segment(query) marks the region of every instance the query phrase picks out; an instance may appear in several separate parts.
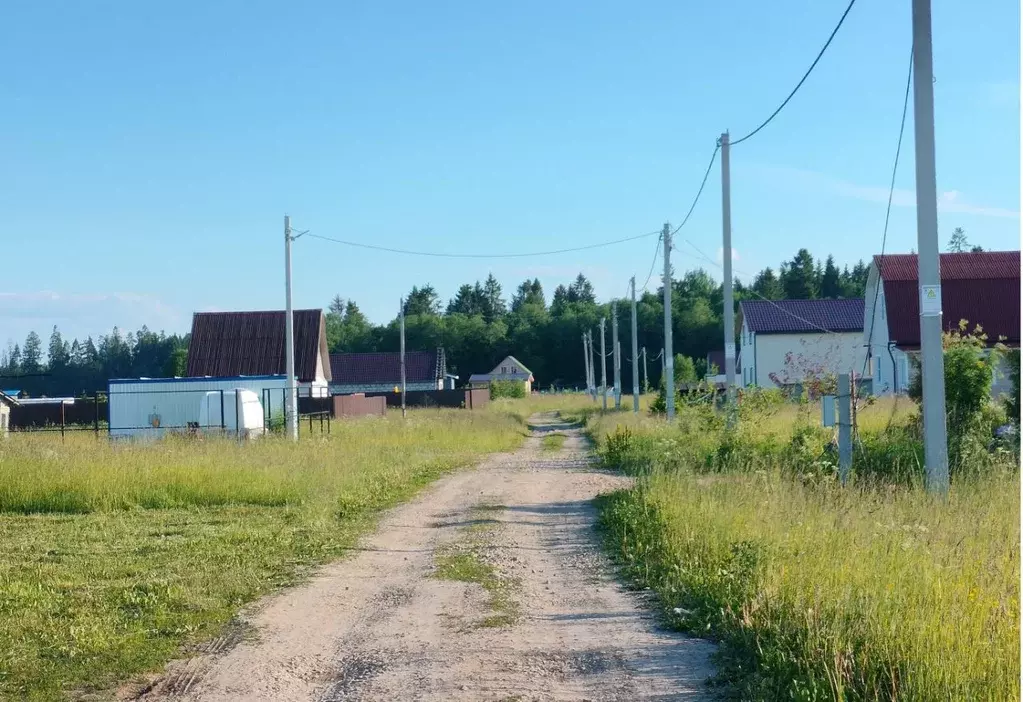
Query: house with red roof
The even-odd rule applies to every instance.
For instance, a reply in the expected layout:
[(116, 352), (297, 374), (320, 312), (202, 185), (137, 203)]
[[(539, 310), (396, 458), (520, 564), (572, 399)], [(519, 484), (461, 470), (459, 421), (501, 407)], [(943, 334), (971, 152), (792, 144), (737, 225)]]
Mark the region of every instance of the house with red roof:
[[(889, 254), (875, 256), (868, 271), (863, 327), (864, 343), (867, 347), (875, 395), (907, 391), (916, 369), (910, 359), (920, 353), (920, 296), (918, 280), (918, 258), (916, 254)], [(988, 337), (988, 345), (993, 346), (1000, 341), (1010, 347), (1020, 347), (1020, 251), (940, 253), (942, 328), (947, 331), (958, 330), (961, 320), (966, 320), (970, 331), (979, 325)], [(1008, 388), (1008, 376), (997, 367), (993, 393), (1000, 394)]]
[[(370, 353), (338, 353), (330, 354), (331, 381), (329, 386), (331, 395), (378, 392), (393, 392), (401, 387), (401, 357), (399, 352), (374, 352)], [(445, 379), (456, 377), (448, 376), (444, 348), (431, 351), (409, 351), (405, 353), (406, 391), (445, 390)]]
[(740, 305), (741, 327), (737, 372), (743, 386), (793, 388), (803, 386), (807, 381), (846, 372), (861, 374), (865, 355), (863, 343), (863, 299), (818, 299), (814, 300), (741, 300)]

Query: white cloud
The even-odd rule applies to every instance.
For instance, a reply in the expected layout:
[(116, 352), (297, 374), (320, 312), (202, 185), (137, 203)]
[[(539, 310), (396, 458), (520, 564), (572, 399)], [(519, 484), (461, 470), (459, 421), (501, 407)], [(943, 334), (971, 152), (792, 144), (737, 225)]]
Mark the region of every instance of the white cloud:
[(981, 90), (982, 93), (991, 106), (998, 107), (1014, 107), (1018, 109), (1020, 106), (1020, 86), (1018, 81), (1005, 80), (1007, 81), (994, 81), (983, 84)]
[[(740, 256), (738, 250), (733, 247), (731, 253), (731, 257), (733, 262), (740, 260)], [(717, 252), (716, 258), (719, 263), (723, 262), (723, 247), (718, 247)]]
[[(845, 197), (872, 202), (887, 203), (889, 196), (889, 189), (885, 187), (860, 185), (813, 171), (795, 168), (772, 166), (755, 166), (754, 169), (775, 179), (784, 178), (791, 184), (808, 189), (829, 192)], [(991, 217), (1019, 219), (1020, 211), (981, 205), (969, 201), (961, 192), (953, 189), (938, 193), (938, 212), (968, 214)], [(892, 193), (892, 207), (916, 207), (916, 194), (912, 190), (896, 188)]]
[(109, 292), (66, 293), (48, 290), (23, 292), (0, 292), (0, 328), (8, 338), (19, 342), (32, 330), (46, 337), (55, 324), (67, 338), (108, 333), (115, 325), (124, 330), (134, 330), (144, 325), (155, 331), (164, 329), (170, 332), (187, 330), (188, 317), (179, 310), (152, 296), (133, 292)]

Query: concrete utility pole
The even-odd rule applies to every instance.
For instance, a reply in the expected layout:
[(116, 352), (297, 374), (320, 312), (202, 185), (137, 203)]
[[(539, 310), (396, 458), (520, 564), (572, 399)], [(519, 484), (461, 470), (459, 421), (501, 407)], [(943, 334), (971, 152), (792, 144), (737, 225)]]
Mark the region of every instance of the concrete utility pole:
[(297, 389), (295, 363), (292, 292), (291, 242), (298, 237), (292, 237), (290, 216), (285, 215), (284, 220), (285, 250), (286, 284), (286, 350), (286, 399), (285, 416), (286, 434), (293, 442), (298, 440)]
[(589, 381), (590, 377), (589, 370), (589, 358), (588, 343), (585, 331), (582, 335), (584, 354), (584, 381), (586, 394), (588, 394), (590, 389)]
[(595, 347), (591, 329), (586, 333), (588, 334), (590, 355), (590, 382), (591, 392), (595, 402), (597, 399), (597, 389), (595, 373), (595, 362), (594, 358), (595, 354)]
[(621, 364), (620, 345), (618, 338), (618, 328), (617, 307), (616, 302), (612, 301), (612, 336), (613, 358), (614, 394), (615, 409), (619, 411), (621, 402), (621, 385), (620, 368)]
[(949, 483), (942, 337), (942, 304), (938, 240), (933, 79), (930, 0), (912, 0), (914, 119), (915, 130), (917, 222), (922, 376), (922, 412), (924, 436), (926, 483), (928, 490), (941, 493), (947, 492)]
[(673, 367), (672, 334), (672, 316), (671, 303), (672, 295), (670, 257), (671, 245), (671, 231), (669, 223), (665, 223), (662, 235), (664, 250), (664, 267), (663, 286), (664, 308), (664, 364), (666, 395), (666, 411), (668, 422), (672, 421), (675, 415), (675, 405)]
[(606, 376), (606, 369), (605, 330), (606, 318), (601, 318), (600, 323), (601, 343), (600, 352), (601, 358), (602, 378), (600, 391), (602, 399), (602, 408), (605, 412), (607, 409)]
[(632, 358), (633, 404), (634, 413), (639, 413), (639, 397), (640, 393), (639, 380), (638, 349), (637, 312), (637, 308), (635, 286), (635, 275), (631, 279), (631, 303), (632, 321), (631, 336)]
[(839, 373), (837, 380), (838, 418), (839, 452), (839, 472), (841, 483), (846, 484), (851, 467), (852, 457), (851, 383), (849, 373)]
[(727, 131), (720, 136), (721, 152), (723, 244), (723, 287), (724, 291), (723, 310), (724, 334), (724, 373), (726, 377), (726, 396), (729, 408), (729, 418), (733, 417), (731, 411), (734, 400), (735, 384), (735, 363), (736, 359), (732, 262), (730, 189), (730, 158), (729, 135)]
[(406, 417), (406, 373), (405, 350), (405, 324), (404, 299), (401, 299), (399, 312), (400, 320), (400, 364), (401, 386), (401, 407), (403, 420)]
[(648, 372), (647, 365), (647, 352), (645, 346), (642, 348), (643, 366), (643, 388), (644, 392), (649, 392)]

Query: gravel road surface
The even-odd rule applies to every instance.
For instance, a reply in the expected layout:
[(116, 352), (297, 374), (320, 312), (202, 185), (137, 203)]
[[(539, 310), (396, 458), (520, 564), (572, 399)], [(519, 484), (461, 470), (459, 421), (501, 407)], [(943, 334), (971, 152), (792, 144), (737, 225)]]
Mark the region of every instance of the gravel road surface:
[[(391, 510), (351, 557), (323, 568), (307, 583), (263, 600), (240, 617), (238, 624), (191, 659), (172, 662), (160, 679), (137, 700), (320, 702), (416, 700), (593, 700), (713, 700), (705, 681), (712, 673), (710, 643), (661, 630), (639, 594), (620, 587), (598, 545), (592, 501), (598, 494), (628, 485), (629, 479), (594, 467), (585, 436), (553, 415), (538, 415), (523, 449), (491, 457), (476, 468), (446, 476), (410, 503)], [(485, 566), (507, 601), (496, 619), (492, 592), (478, 583), (438, 578), (438, 558), (457, 552)], [(567, 435), (558, 451), (543, 450), (540, 438), (551, 431)]]

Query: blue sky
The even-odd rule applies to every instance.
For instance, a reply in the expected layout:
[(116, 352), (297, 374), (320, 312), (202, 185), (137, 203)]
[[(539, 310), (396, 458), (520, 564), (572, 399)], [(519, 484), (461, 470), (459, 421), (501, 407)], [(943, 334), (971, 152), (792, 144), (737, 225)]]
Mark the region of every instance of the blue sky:
[[(780, 0), (776, 3), (647, 3), (297, 2), (77, 3), (39, 1), (6, 7), (0, 59), (0, 204), (3, 214), (0, 342), (59, 325), (67, 336), (103, 333), (113, 325), (186, 331), (194, 310), (283, 308), (282, 218), (320, 235), (390, 246), (456, 252), (519, 252), (568, 247), (654, 231), (686, 213), (720, 131), (745, 134), (776, 108), (812, 59), (844, 9), (845, 1)], [(841, 265), (878, 252), (910, 46), (910, 2), (859, 1), (814, 74), (771, 126), (733, 151), (733, 234), (738, 271), (752, 273), (806, 246), (816, 255), (834, 254)], [(944, 241), (957, 225), (984, 248), (1019, 248), (1019, 3), (1009, 0), (967, 3), (936, 0), (933, 13), (940, 237)], [(538, 276), (548, 293), (583, 270), (603, 297), (625, 294), (628, 276), (647, 277), (655, 239), (573, 254), (495, 261), (426, 259), (355, 249), (306, 237), (294, 244), (295, 306), (326, 306), (335, 293), (355, 299), (374, 321), (386, 321), (411, 285), (432, 283), (446, 301), (460, 284), (496, 274), (509, 295), (522, 278)], [(916, 242), (911, 115), (898, 181), (888, 250), (909, 251)], [(720, 255), (720, 175), (715, 165), (703, 199), (680, 237)], [(675, 270), (705, 265), (680, 239)]]

